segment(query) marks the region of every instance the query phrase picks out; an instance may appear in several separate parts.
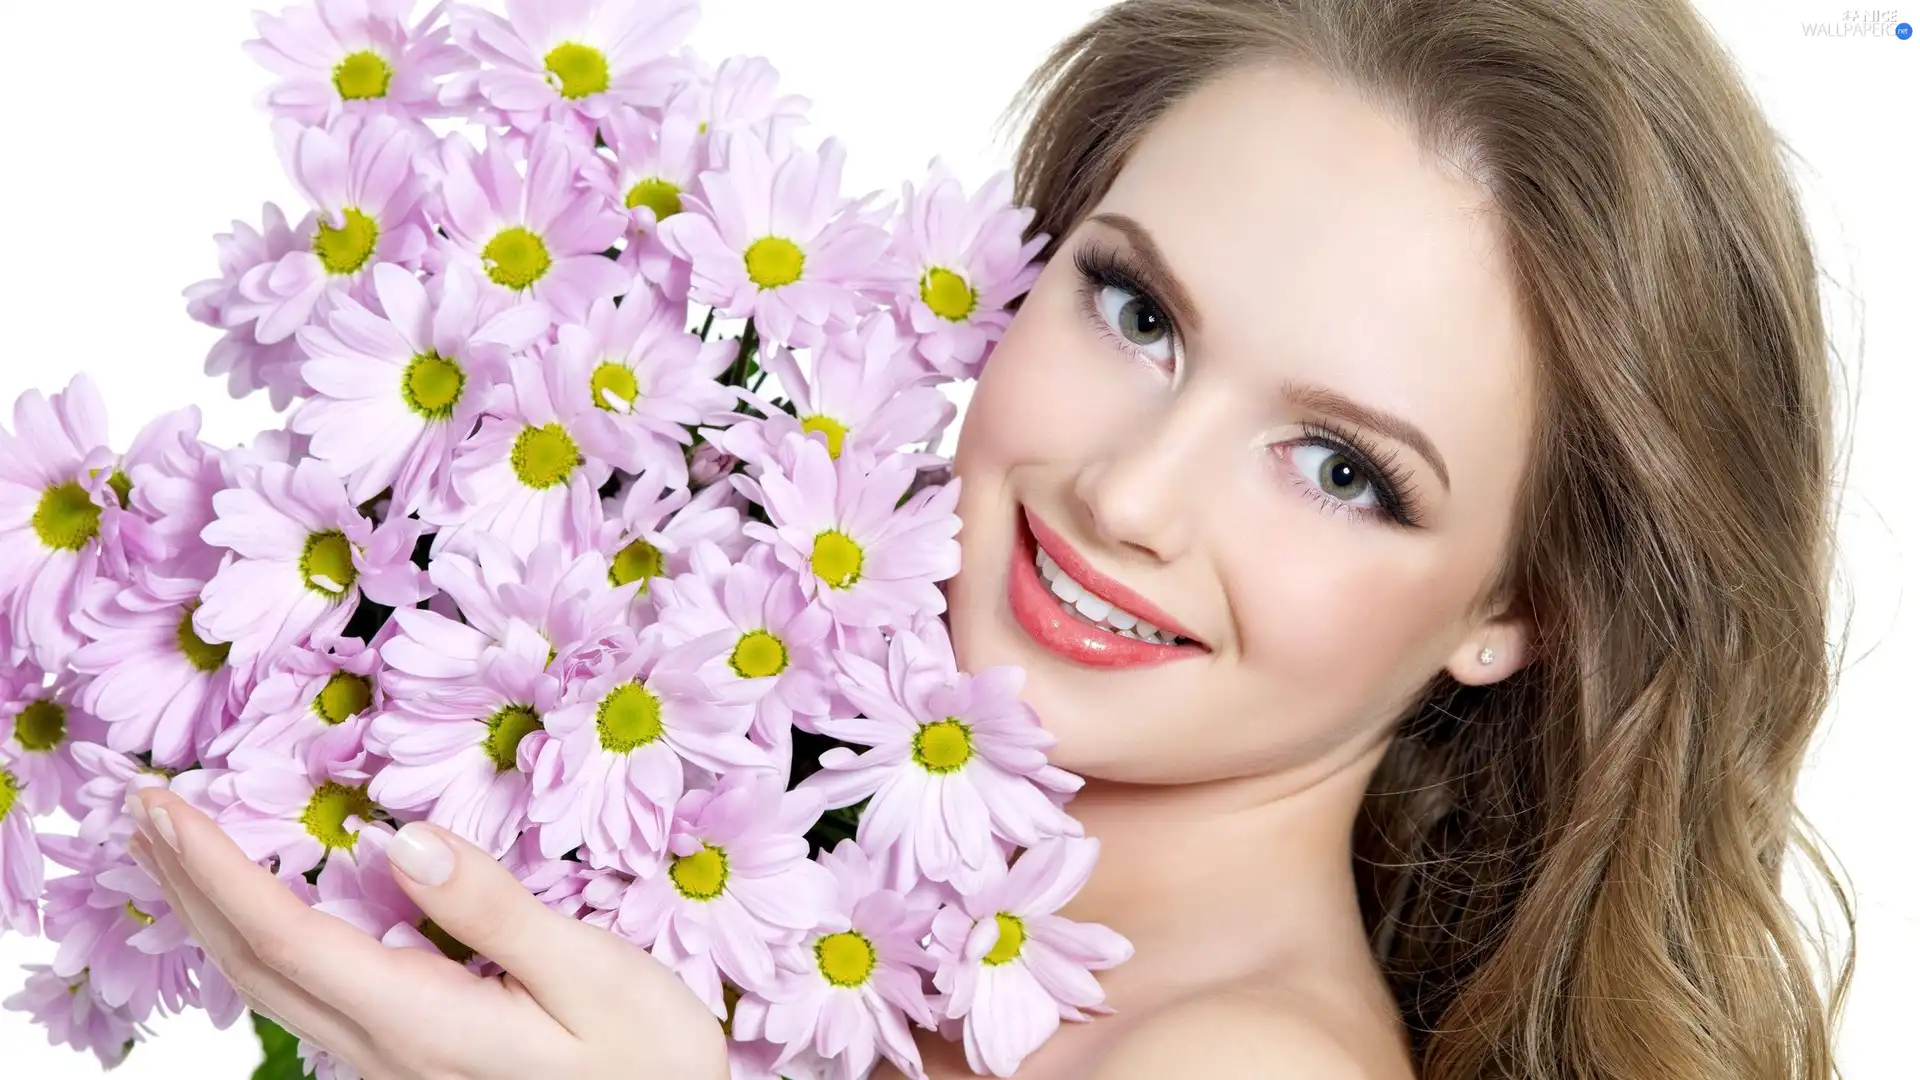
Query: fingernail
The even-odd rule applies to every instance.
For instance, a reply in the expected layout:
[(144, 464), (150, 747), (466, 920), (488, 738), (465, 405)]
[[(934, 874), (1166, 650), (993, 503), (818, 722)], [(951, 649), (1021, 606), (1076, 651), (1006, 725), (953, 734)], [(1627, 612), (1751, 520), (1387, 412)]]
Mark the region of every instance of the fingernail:
[(125, 806), (127, 812), (138, 826), (144, 827), (148, 820), (147, 812), (144, 803), (139, 797), (139, 787), (130, 787), (126, 795)]
[(148, 813), (154, 830), (167, 845), (170, 849), (178, 850), (178, 841), (168, 813), (164, 808), (154, 807)]
[(453, 867), (453, 852), (425, 827), (416, 822), (401, 827), (388, 846), (388, 860), (408, 876), (423, 885), (436, 886), (444, 883), (450, 878)]

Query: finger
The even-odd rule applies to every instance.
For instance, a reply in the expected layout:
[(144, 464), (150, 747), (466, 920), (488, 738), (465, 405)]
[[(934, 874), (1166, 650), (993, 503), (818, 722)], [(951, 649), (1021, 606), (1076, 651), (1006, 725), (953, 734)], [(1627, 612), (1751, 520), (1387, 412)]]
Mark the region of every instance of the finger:
[(369, 1042), (357, 1025), (259, 962), (235, 930), (185, 878), (176, 861), (170, 858), (163, 844), (156, 848), (144, 834), (136, 834), (128, 843), (129, 853), (159, 885), (174, 915), (181, 920), (190, 938), (210, 957), (249, 1008), (265, 1016), (309, 1044), (326, 1049), (350, 1061), (368, 1061)]
[(507, 869), (476, 846), (438, 826), (416, 821), (401, 828), (387, 847), (395, 879), (435, 924), (465, 945), (503, 967), (552, 1016), (576, 1036), (618, 1025), (634, 1005), (669, 1000), (661, 995), (685, 992), (671, 973), (641, 949), (612, 934), (553, 911), (537, 899)]

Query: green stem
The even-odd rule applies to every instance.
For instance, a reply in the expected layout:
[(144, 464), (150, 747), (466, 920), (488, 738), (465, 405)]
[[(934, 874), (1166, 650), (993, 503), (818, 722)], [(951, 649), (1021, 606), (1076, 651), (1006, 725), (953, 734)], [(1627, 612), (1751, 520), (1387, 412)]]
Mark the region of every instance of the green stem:
[(717, 309), (710, 308), (709, 312), (699, 333), (700, 338), (703, 342), (708, 340), (710, 332), (716, 317)]

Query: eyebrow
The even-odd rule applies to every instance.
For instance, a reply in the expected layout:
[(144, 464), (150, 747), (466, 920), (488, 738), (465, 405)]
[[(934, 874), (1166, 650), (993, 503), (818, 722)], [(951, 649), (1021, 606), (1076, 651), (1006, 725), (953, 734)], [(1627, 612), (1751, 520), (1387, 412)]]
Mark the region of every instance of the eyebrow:
[[(1282, 394), (1303, 408), (1340, 418), (1372, 429), (1411, 448), (1429, 463), (1446, 491), (1451, 492), (1450, 477), (1441, 454), (1421, 429), (1399, 416), (1360, 403), (1328, 387), (1288, 379)], [(1088, 220), (1108, 226), (1124, 235), (1135, 252), (1139, 274), (1178, 325), (1188, 326), (1195, 332), (1201, 327), (1197, 306), (1144, 225), (1124, 213), (1104, 212), (1092, 215)]]

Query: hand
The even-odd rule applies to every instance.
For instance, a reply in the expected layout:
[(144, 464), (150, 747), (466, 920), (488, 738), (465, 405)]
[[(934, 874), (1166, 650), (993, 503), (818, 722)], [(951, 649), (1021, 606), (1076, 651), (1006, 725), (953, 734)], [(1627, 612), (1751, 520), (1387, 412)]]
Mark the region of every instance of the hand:
[(250, 861), (215, 823), (171, 792), (155, 787), (129, 794), (129, 807), (140, 830), (129, 850), (160, 882), (169, 903), (250, 1007), (357, 1069), (366, 1080), (636, 1080), (728, 1077), (726, 1042), (716, 1018), (681, 981), (646, 952), (615, 935), (549, 910), (485, 852), (443, 830), (421, 822), (405, 825), (388, 848), (398, 883), (438, 927), (508, 971), (500, 978), (484, 978), (446, 957), (421, 949), (389, 948), (342, 920), (309, 907), (264, 868)]

